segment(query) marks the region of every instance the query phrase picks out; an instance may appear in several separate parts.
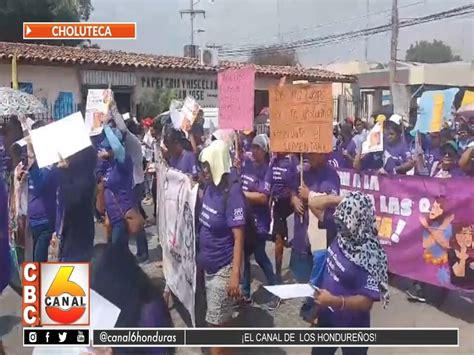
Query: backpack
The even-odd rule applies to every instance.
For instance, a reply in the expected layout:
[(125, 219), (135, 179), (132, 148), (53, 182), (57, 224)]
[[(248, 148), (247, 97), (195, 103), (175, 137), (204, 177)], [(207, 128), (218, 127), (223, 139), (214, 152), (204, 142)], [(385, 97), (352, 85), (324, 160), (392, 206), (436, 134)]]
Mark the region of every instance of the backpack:
[[(251, 255), (255, 250), (257, 234), (257, 230), (253, 214), (250, 207), (246, 201), (245, 206), (245, 215), (244, 238), (244, 251), (245, 255)], [(226, 211), (229, 195), (230, 189), (234, 183), (240, 183), (240, 177), (230, 182), (224, 191), (224, 211)]]

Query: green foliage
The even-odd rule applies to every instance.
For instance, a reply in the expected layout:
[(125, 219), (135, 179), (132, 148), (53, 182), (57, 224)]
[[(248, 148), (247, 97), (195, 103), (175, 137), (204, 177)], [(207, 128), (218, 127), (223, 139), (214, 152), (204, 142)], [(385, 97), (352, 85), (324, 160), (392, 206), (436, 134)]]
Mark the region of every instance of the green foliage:
[(261, 48), (253, 50), (248, 62), (251, 63), (261, 65), (270, 65), (291, 66), (295, 66), (299, 65), (299, 60), (297, 54), (295, 50), (289, 50), (278, 52), (272, 49), (267, 50), (264, 48)]
[(443, 63), (462, 60), (460, 56), (453, 55), (452, 50), (450, 46), (445, 44), (441, 41), (433, 40), (433, 42), (424, 41), (416, 42), (415, 44), (411, 44), (410, 47), (406, 52), (406, 61), (425, 63)]
[(153, 91), (147, 92), (143, 94), (140, 100), (139, 109), (140, 114), (141, 118), (148, 117), (154, 117), (168, 110), (172, 100), (177, 98), (177, 91), (174, 89), (156, 89)]
[[(0, 41), (15, 42), (28, 42), (23, 39), (23, 22), (52, 22), (56, 21), (69, 22), (79, 22), (88, 20), (93, 9), (91, 0), (0, 0)], [(35, 43), (42, 43), (56, 45), (80, 45), (82, 41), (73, 40), (65, 41), (31, 41)]]

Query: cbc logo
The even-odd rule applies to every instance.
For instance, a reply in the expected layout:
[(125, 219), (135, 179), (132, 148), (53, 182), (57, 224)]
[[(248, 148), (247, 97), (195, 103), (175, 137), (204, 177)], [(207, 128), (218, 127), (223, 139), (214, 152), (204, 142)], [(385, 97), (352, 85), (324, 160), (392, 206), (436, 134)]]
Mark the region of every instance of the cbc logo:
[(89, 286), (89, 265), (85, 263), (24, 263), (23, 268), (23, 325), (31, 326), (42, 325), (89, 325), (89, 299), (90, 295)]

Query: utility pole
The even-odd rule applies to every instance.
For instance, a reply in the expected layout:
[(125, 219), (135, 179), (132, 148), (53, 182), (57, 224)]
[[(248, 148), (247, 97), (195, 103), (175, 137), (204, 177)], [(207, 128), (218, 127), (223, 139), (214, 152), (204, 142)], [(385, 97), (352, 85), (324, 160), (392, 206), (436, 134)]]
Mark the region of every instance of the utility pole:
[(195, 2), (195, 0), (190, 0), (190, 8), (188, 9), (179, 10), (181, 17), (183, 17), (183, 15), (190, 15), (190, 25), (191, 29), (190, 38), (190, 44), (194, 46), (194, 19), (196, 15), (202, 15), (205, 19), (205, 11), (196, 9), (193, 7), (196, 5), (201, 1), (199, 0)]
[[(366, 0), (366, 30), (368, 30), (369, 26), (369, 14), (370, 4), (370, 0)], [(368, 51), (369, 37), (367, 33), (365, 40), (365, 60), (367, 63), (368, 59)]]
[(392, 25), (391, 44), (390, 71), (390, 83), (391, 87), (396, 80), (397, 51), (398, 43), (399, 24), (398, 11), (398, 0), (392, 0), (392, 10), (391, 23)]

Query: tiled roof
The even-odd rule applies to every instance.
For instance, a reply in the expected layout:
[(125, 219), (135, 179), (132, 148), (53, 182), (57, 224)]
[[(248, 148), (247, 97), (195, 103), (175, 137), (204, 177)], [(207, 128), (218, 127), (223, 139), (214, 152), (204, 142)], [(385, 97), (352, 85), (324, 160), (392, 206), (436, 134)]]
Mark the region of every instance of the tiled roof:
[[(78, 64), (99, 67), (150, 69), (184, 70), (206, 72), (215, 72), (220, 69), (224, 69), (243, 66), (247, 63), (224, 61), (220, 61), (218, 67), (201, 65), (198, 59), (192, 58), (133, 53), (127, 52), (88, 48), (18, 43), (0, 42), (0, 60), (9, 60), (15, 53), (19, 63), (26, 62), (42, 64), (46, 63), (68, 65)], [(286, 76), (296, 79), (342, 82), (352, 82), (356, 80), (353, 76), (344, 75), (320, 69), (287, 66), (255, 65), (257, 75), (277, 77)]]

